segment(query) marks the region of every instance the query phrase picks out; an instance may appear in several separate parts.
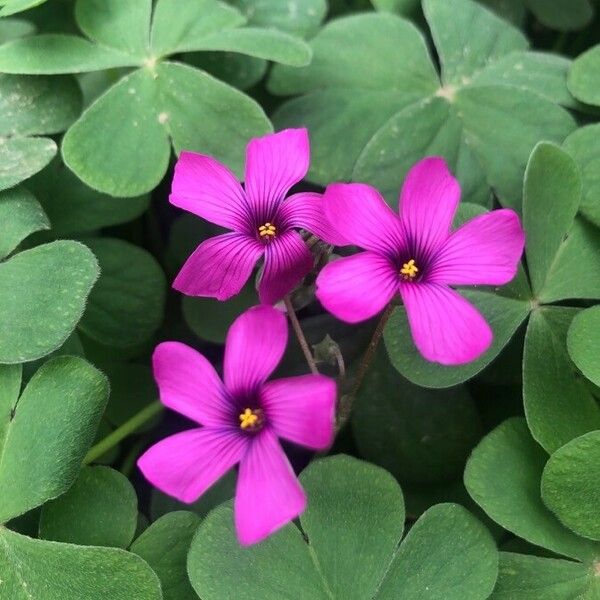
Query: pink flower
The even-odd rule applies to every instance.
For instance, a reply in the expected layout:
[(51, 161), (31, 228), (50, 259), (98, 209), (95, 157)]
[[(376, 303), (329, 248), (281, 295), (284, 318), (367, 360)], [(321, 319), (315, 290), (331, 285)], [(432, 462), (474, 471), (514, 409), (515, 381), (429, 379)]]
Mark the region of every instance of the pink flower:
[(405, 306), (413, 338), (420, 353), (428, 360), (448, 365), (466, 363), (479, 357), (492, 344), (492, 331), (480, 313), (449, 285), (503, 285), (515, 276), (524, 245), (525, 237), (516, 212), (506, 209), (498, 210), (476, 217), (452, 233), (450, 227), (460, 199), (461, 188), (441, 157), (429, 157), (416, 164), (407, 175), (400, 197), (400, 216), (396, 215), (374, 188), (363, 184), (332, 184), (324, 194), (324, 214), (348, 244), (356, 244), (367, 251), (329, 263), (317, 278), (317, 296), (326, 309), (345, 322), (359, 322), (379, 313), (399, 292)]
[(244, 190), (229, 169), (211, 157), (190, 152), (182, 152), (176, 164), (170, 203), (232, 231), (203, 241), (188, 259), (173, 283), (174, 288), (187, 295), (215, 297), (220, 300), (225, 300), (238, 293), (250, 276), (255, 265), (260, 258), (264, 258), (264, 269), (259, 285), (259, 298), (262, 303), (273, 304), (295, 288), (313, 266), (313, 259), (307, 246), (295, 229), (303, 228), (318, 236), (324, 232), (322, 209), (322, 194), (300, 193), (284, 198), (291, 187), (305, 177), (308, 170), (310, 157), (307, 129), (288, 129), (280, 132), (251, 140), (247, 147)]
[(322, 375), (307, 375), (266, 381), (281, 360), (287, 341), (287, 323), (283, 314), (268, 306), (256, 306), (239, 316), (228, 331), (224, 361), (224, 384), (206, 358), (188, 346), (177, 342), (166, 342), (159, 345), (153, 354), (153, 365), (162, 403), (203, 426), (168, 437), (150, 448), (138, 461), (138, 465), (147, 479), (159, 489), (183, 502), (192, 503), (230, 469), (240, 463), (235, 502), (235, 521), (240, 542), (245, 545), (260, 541), (302, 513), (306, 504), (305, 495), (278, 441), (278, 437), (317, 450), (325, 450), (332, 443), (336, 390), (335, 381)]

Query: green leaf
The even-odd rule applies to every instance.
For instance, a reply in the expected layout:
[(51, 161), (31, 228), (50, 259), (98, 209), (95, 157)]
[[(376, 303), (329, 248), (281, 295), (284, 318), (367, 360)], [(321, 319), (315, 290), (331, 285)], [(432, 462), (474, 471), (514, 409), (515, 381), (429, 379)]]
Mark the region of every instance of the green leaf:
[(497, 553), (492, 538), (482, 525), (463, 508), (456, 505), (441, 505), (433, 508), (418, 521), (396, 553), (397, 542), (403, 528), (404, 512), (401, 492), (395, 480), (384, 470), (341, 455), (315, 461), (300, 477), (310, 499), (307, 509), (300, 519), (305, 538), (294, 524), (290, 524), (261, 543), (247, 548), (240, 547), (234, 532), (232, 511), (228, 504), (215, 509), (201, 524), (193, 540), (188, 557), (188, 571), (194, 589), (205, 600), (227, 598), (275, 600), (285, 596), (299, 600), (341, 598), (351, 600), (401, 598), (425, 600), (443, 597), (450, 600), (483, 599), (489, 597), (497, 572)]
[(4, 139), (0, 138), (0, 190), (5, 190), (14, 186), (25, 180), (45, 167), (55, 155), (57, 148), (53, 140), (46, 138), (14, 138)]
[(579, 309), (556, 307), (545, 307), (534, 311), (531, 317), (525, 339), (525, 347), (523, 361), (523, 396), (525, 412), (530, 429), (534, 438), (550, 453), (574, 438), (594, 429), (600, 429), (600, 408), (582, 379), (576, 372), (567, 352), (566, 346), (568, 329)]
[(461, 386), (439, 391), (419, 387), (407, 381), (390, 365), (383, 348), (378, 353), (366, 376), (353, 408), (352, 419), (354, 438), (362, 457), (389, 470), (400, 482), (433, 483), (455, 480), (461, 476), (467, 456), (482, 434), (482, 427), (475, 404), (465, 387)]
[(0, 46), (0, 71), (7, 73), (38, 75), (46, 75), (76, 73), (81, 73), (123, 66), (132, 66), (137, 64), (131, 56), (93, 43), (79, 36), (62, 34), (44, 34), (15, 40)]
[(524, 50), (528, 47), (527, 39), (516, 27), (475, 3), (468, 0), (423, 0), (423, 9), (432, 34), (442, 67), (442, 79), (444, 86), (465, 84), (476, 73), (500, 58), (512, 52)]
[(152, 51), (157, 57), (196, 49), (196, 45), (212, 34), (218, 34), (221, 30), (239, 26), (245, 23), (244, 17), (237, 11), (220, 2), (213, 0), (158, 0), (154, 12), (151, 35), (151, 45)]
[(493, 293), (476, 290), (461, 291), (461, 294), (476, 306), (490, 325), (495, 335), (491, 347), (478, 359), (465, 365), (450, 367), (427, 361), (420, 355), (413, 342), (404, 308), (396, 308), (384, 332), (384, 341), (391, 363), (402, 375), (415, 384), (425, 387), (444, 388), (461, 383), (473, 377), (493, 361), (508, 343), (521, 324), (526, 320), (530, 310), (530, 301), (501, 296)]
[(49, 540), (83, 545), (127, 548), (132, 541), (137, 525), (137, 497), (132, 486), (124, 475), (108, 467), (97, 466), (83, 468), (73, 486), (62, 496), (44, 505), (40, 521), (40, 537)]
[(109, 89), (84, 111), (81, 117), (65, 134), (62, 146), (62, 154), (65, 164), (83, 181), (90, 187), (113, 196), (137, 196), (149, 191), (158, 185), (168, 167), (170, 152), (168, 133), (159, 119), (159, 110), (156, 102), (157, 88), (152, 72), (147, 69), (139, 69), (125, 77)]
[(408, 600), (443, 598), (447, 600), (476, 600), (488, 598), (494, 587), (498, 570), (498, 553), (493, 539), (485, 527), (462, 506), (455, 504), (439, 504), (426, 511), (410, 530), (397, 552), (376, 598), (383, 600), (394, 600), (400, 598)]
[(267, 61), (240, 54), (227, 52), (214, 52), (203, 52), (189, 53), (184, 55), (185, 62), (191, 65), (240, 90), (247, 90), (261, 81), (267, 71)]
[(567, 153), (553, 144), (543, 142), (537, 145), (530, 157), (525, 176), (523, 199), (523, 221), (527, 236), (526, 252), (533, 290), (537, 297), (543, 297), (549, 273), (567, 233), (571, 227), (581, 199), (581, 182), (575, 162)]
[(97, 284), (91, 293), (86, 311), (80, 323), (81, 330), (95, 340), (107, 345), (125, 347), (141, 343), (151, 337), (162, 323), (165, 302), (166, 284), (164, 273), (155, 258), (142, 248), (121, 240), (110, 238), (95, 238), (86, 242), (96, 256), (100, 264), (101, 274)]
[(216, 343), (224, 343), (228, 329), (235, 319), (243, 312), (257, 303), (257, 293), (253, 282), (251, 281), (243, 287), (240, 293), (229, 300), (224, 302), (209, 298), (204, 298), (184, 296), (182, 300), (183, 317), (190, 328), (199, 338)]
[(593, 431), (571, 441), (554, 452), (544, 469), (541, 488), (543, 501), (556, 515), (563, 524), (582, 536), (600, 541), (600, 521), (598, 517), (600, 492), (600, 431)]
[(591, 542), (577, 536), (564, 527), (544, 505), (540, 495), (540, 479), (548, 456), (531, 438), (525, 420), (521, 418), (513, 418), (504, 422), (486, 436), (474, 450), (466, 466), (464, 477), (465, 486), (470, 495), (493, 520), (516, 535), (531, 543), (568, 557), (585, 560), (595, 556), (600, 548)]
[(50, 228), (50, 224), (44, 211), (33, 195), (24, 189), (16, 189), (0, 193), (0, 221), (3, 225), (2, 239), (0, 237), (0, 260), (5, 258), (26, 238), (32, 233)]
[(593, 600), (597, 599), (598, 583), (589, 565), (570, 561), (511, 553), (501, 552), (499, 573), (497, 583), (491, 598), (493, 600), (530, 600), (535, 597), (545, 600), (563, 600), (570, 598), (581, 600)]
[(159, 577), (163, 594), (164, 600), (197, 600), (197, 597), (189, 581), (186, 566), (187, 556), (191, 541), (200, 521), (196, 515), (190, 512), (177, 511), (167, 514), (149, 526), (134, 542), (131, 547), (131, 551), (145, 560)]
[(597, 342), (600, 336), (600, 306), (595, 306), (582, 311), (576, 315), (573, 320), (568, 331), (567, 342), (568, 351), (571, 358), (579, 370), (591, 381), (597, 386), (600, 386), (600, 357), (599, 348)]
[(568, 30), (575, 30), (583, 28), (592, 20), (594, 13), (593, 7), (589, 0), (553, 0), (550, 3), (545, 0), (525, 0), (525, 4), (534, 14), (539, 21), (545, 26), (563, 31)]
[(27, 10), (28, 9), (44, 3), (47, 0), (2, 0), (0, 3), (3, 6), (0, 10), (0, 17), (4, 17), (10, 15)]
[(584, 216), (598, 227), (600, 227), (600, 123), (580, 128), (566, 138), (563, 147), (576, 161), (580, 169), (583, 187), (583, 197), (579, 206), (579, 210)]
[(27, 182), (28, 189), (32, 190), (48, 216), (52, 227), (52, 235), (63, 236), (95, 231), (99, 229), (133, 220), (146, 211), (149, 203), (149, 196), (145, 195), (131, 198), (125, 201), (98, 192), (87, 186), (65, 167), (60, 159), (55, 159), (43, 170)]
[(579, 100), (586, 103), (596, 105), (600, 105), (600, 44), (588, 50), (579, 56), (573, 63), (569, 72), (568, 79), (568, 86), (571, 93)]
[(20, 394), (22, 379), (22, 365), (0, 365), (0, 440), (4, 440), (11, 422), (13, 410), (16, 406)]
[(11, 363), (34, 360), (46, 355), (61, 346), (74, 329), (84, 310), (86, 300), (99, 274), (97, 262), (90, 250), (81, 244), (73, 241), (57, 241), (22, 252), (0, 264), (0, 362)]
[(285, 3), (278, 0), (226, 0), (244, 14), (248, 21), (249, 25), (276, 29), (304, 37), (312, 37), (317, 31), (326, 14), (328, 6), (326, 0), (289, 0)]
[(9, 419), (0, 442), (0, 489), (11, 492), (2, 494), (0, 498), (0, 523), (5, 522), (28, 511), (65, 492), (77, 477), (84, 457), (93, 439), (108, 397), (108, 383), (103, 374), (82, 359), (74, 357), (59, 357), (47, 361), (30, 380), (18, 401), (3, 419)]
[(112, 600), (129, 600), (136, 598), (147, 600), (161, 600), (162, 596), (158, 579), (146, 562), (134, 554), (118, 549), (91, 547), (84, 547), (33, 539), (0, 527), (0, 578), (4, 595), (11, 600), (102, 600), (108, 598)]
[(5, 18), (0, 21), (0, 44), (4, 44), (8, 41), (18, 38), (33, 34), (35, 31), (35, 25), (25, 20), (14, 18)]
[(78, 25), (87, 36), (101, 46), (112, 48), (130, 55), (139, 60), (149, 56), (149, 36), (152, 7), (152, 0), (129, 0), (125, 2), (118, 0), (77, 0), (75, 8), (75, 14)]

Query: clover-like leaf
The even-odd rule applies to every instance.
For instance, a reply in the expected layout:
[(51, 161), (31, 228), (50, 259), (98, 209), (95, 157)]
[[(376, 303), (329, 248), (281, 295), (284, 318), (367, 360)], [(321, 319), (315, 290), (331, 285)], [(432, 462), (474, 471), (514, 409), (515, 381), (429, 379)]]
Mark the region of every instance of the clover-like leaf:
[(3, 225), (2, 239), (0, 237), (0, 260), (5, 258), (29, 235), (34, 232), (51, 228), (48, 217), (34, 196), (25, 189), (19, 188), (0, 193), (0, 221)]
[(523, 359), (523, 400), (528, 423), (534, 438), (549, 452), (553, 452), (572, 439), (594, 429), (600, 429), (600, 408), (583, 380), (578, 374), (568, 355), (566, 343), (568, 328), (580, 309), (561, 307), (543, 307), (534, 311), (529, 322), (525, 339), (525, 347)]
[(161, 324), (165, 305), (166, 285), (164, 274), (156, 260), (146, 251), (125, 241), (111, 238), (97, 238), (86, 241), (98, 259), (102, 273), (90, 296), (88, 305), (79, 326), (84, 333), (93, 339), (108, 346), (132, 346), (148, 340)]
[(0, 20), (0, 45), (10, 40), (29, 35), (35, 32), (35, 25), (28, 21), (16, 18), (5, 18)]
[(235, 597), (241, 600), (260, 597), (265, 600), (281, 598), (283, 594), (300, 599), (313, 600), (331, 598), (357, 599), (438, 598), (469, 600), (489, 597), (496, 578), (498, 557), (493, 540), (485, 528), (461, 506), (450, 504), (438, 505), (426, 512), (413, 527), (396, 552), (404, 521), (404, 508), (400, 489), (392, 477), (382, 469), (345, 456), (337, 456), (317, 461), (306, 469), (300, 477), (311, 501), (299, 521), (309, 544), (293, 523), (258, 545), (241, 549), (235, 536), (230, 505), (218, 507), (203, 521), (193, 541), (188, 558), (188, 572), (195, 591), (206, 600)]
[(136, 555), (120, 549), (79, 546), (29, 538), (0, 526), (0, 577), (3, 595), (12, 600), (30, 600), (34, 599), (55, 600), (102, 600), (108, 598), (112, 600), (129, 600), (136, 598), (147, 600), (161, 600), (162, 596), (158, 578), (146, 562)]
[(532, 543), (564, 556), (587, 563), (588, 569), (600, 550), (600, 545), (576, 535), (563, 526), (542, 502), (540, 491), (540, 480), (548, 456), (532, 439), (523, 418), (511, 418), (500, 425), (485, 437), (475, 449), (467, 463), (464, 476), (465, 485), (470, 495), (493, 520), (516, 535)]
[(92, 252), (82, 244), (72, 241), (57, 241), (27, 250), (13, 256), (0, 264), (0, 363), (14, 363), (34, 360), (43, 357), (61, 346), (75, 328), (84, 311), (86, 300), (99, 274), (98, 264)]
[(401, 482), (431, 484), (455, 480), (461, 477), (467, 455), (482, 435), (482, 427), (475, 403), (463, 385), (443, 390), (433, 390), (416, 386), (405, 379), (390, 365), (384, 350), (380, 349), (366, 376), (356, 399), (352, 415), (352, 423), (355, 441), (362, 456), (388, 470)]
[[(318, 183), (351, 178), (373, 184), (383, 192), (389, 203), (395, 206), (400, 185), (409, 168), (424, 154), (444, 155), (459, 178), (467, 201), (487, 204), (491, 187), (506, 206), (520, 207), (522, 177), (531, 149), (541, 138), (560, 142), (576, 127), (572, 118), (555, 101), (573, 102), (557, 80), (564, 76), (564, 65), (524, 53), (528, 43), (520, 31), (472, 0), (424, 0), (423, 6), (441, 62), (441, 76), (437, 75), (422, 37), (410, 23), (390, 14), (352, 16), (329, 22), (311, 42), (314, 54), (311, 65), (298, 70), (276, 65), (269, 84), (272, 91), (279, 94), (304, 94), (283, 104), (273, 116), (277, 127), (306, 124), (311, 132), (314, 158), (309, 176)], [(512, 75), (511, 55), (519, 54), (516, 64), (536, 74)], [(541, 81), (553, 81), (552, 88), (540, 95)]]
[(198, 527), (200, 520), (194, 513), (183, 511), (176, 511), (165, 515), (150, 525), (134, 542), (131, 546), (131, 551), (144, 559), (153, 569), (160, 579), (164, 600), (197, 600), (197, 596), (192, 588), (188, 577), (186, 565), (188, 551), (193, 537)]
[(0, 376), (4, 381), (8, 376), (8, 389), (0, 404), (0, 487), (0, 524), (20, 515), (65, 492), (77, 477), (84, 457), (92, 442), (108, 397), (108, 383), (104, 375), (84, 360), (76, 357), (57, 357), (46, 362), (33, 376), (20, 396), (20, 369), (12, 366), (0, 366)]
[(8, 75), (0, 75), (0, 191), (9, 188), (28, 178), (46, 166), (56, 152), (56, 144), (52, 139), (34, 136), (56, 133), (66, 129), (79, 114), (81, 107), (81, 93), (73, 77), (50, 78), (46, 77), (28, 77)]
[(28, 9), (39, 5), (45, 2), (47, 0), (0, 0), (0, 17), (4, 17), (10, 15), (27, 10)]
[(600, 336), (600, 306), (596, 305), (581, 312), (574, 317), (568, 332), (567, 343), (568, 351), (571, 358), (579, 370), (591, 381), (596, 385), (600, 387), (600, 348), (597, 343)]
[(48, 540), (93, 546), (104, 546), (122, 548), (127, 548), (131, 542), (136, 531), (138, 514), (136, 494), (128, 479), (120, 473), (108, 467), (97, 466), (83, 468), (73, 486), (64, 494), (58, 498), (47, 503), (43, 507), (39, 525), (40, 537)]
[(588, 50), (578, 57), (573, 63), (570, 70), (568, 78), (568, 87), (572, 94), (579, 100), (586, 103), (596, 105), (600, 105), (600, 44)]

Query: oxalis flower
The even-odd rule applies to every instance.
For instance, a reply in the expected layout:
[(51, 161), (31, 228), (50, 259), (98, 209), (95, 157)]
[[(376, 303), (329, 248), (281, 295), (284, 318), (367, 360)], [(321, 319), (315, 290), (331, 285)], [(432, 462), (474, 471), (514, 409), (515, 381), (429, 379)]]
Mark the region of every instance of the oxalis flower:
[(325, 231), (322, 212), (322, 195), (314, 193), (298, 193), (285, 198), (291, 187), (305, 177), (308, 170), (310, 155), (308, 135), (306, 129), (288, 129), (280, 132), (251, 140), (247, 147), (244, 184), (244, 189), (229, 169), (211, 157), (190, 152), (182, 152), (176, 164), (170, 203), (232, 231), (204, 241), (188, 259), (173, 283), (174, 288), (187, 295), (214, 297), (220, 300), (225, 300), (238, 293), (250, 276), (257, 261), (264, 257), (264, 269), (258, 286), (260, 302), (272, 305), (295, 288), (313, 266), (313, 258), (306, 244), (295, 229), (305, 229), (318, 236)]
[(429, 157), (416, 164), (408, 174), (400, 194), (400, 215), (394, 212), (374, 188), (363, 184), (332, 184), (324, 194), (324, 210), (326, 217), (348, 244), (355, 244), (367, 251), (331, 262), (321, 272), (317, 280), (317, 296), (326, 309), (345, 322), (357, 322), (375, 316), (399, 293), (405, 306), (413, 339), (420, 353), (428, 360), (448, 365), (466, 363), (480, 356), (490, 345), (493, 337), (491, 329), (477, 309), (449, 286), (506, 284), (515, 276), (524, 245), (525, 237), (516, 212), (506, 209), (496, 210), (472, 219), (454, 232), (449, 230), (460, 199), (461, 188), (441, 157)]
[(246, 545), (258, 542), (302, 513), (306, 504), (306, 497), (277, 438), (281, 438), (317, 450), (325, 450), (332, 443), (336, 389), (333, 379), (319, 375), (309, 375), (266, 381), (280, 361), (287, 343), (287, 323), (283, 314), (268, 306), (257, 306), (242, 314), (232, 325), (226, 338), (223, 383), (208, 360), (196, 351), (182, 343), (166, 342), (159, 345), (153, 354), (153, 367), (162, 403), (203, 426), (176, 434), (156, 443), (137, 462), (145, 477), (160, 490), (186, 503), (194, 502), (232, 467), (240, 463), (234, 509), (239, 542)]

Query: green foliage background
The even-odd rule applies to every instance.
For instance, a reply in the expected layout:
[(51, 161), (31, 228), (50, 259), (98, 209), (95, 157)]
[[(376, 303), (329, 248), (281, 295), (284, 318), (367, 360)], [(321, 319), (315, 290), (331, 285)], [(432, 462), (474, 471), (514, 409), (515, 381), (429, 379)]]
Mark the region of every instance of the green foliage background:
[[(600, 2), (585, 0), (155, 0), (0, 0), (0, 598), (10, 600), (216, 600), (237, 599), (592, 600), (600, 598), (600, 27)], [(299, 476), (310, 497), (306, 514), (258, 546), (242, 550), (236, 540), (230, 512), (236, 473), (229, 474), (195, 504), (186, 507), (148, 487), (135, 470), (135, 460), (150, 443), (186, 425), (161, 411), (149, 364), (152, 348), (161, 339), (178, 339), (199, 348), (219, 365), (225, 333), (235, 317), (257, 301), (253, 281), (230, 302), (180, 297), (168, 285), (189, 253), (216, 229), (167, 205), (173, 161), (182, 149), (212, 154), (241, 176), (248, 139), (288, 126), (308, 126), (313, 156), (306, 189), (318, 190), (331, 181), (364, 181), (379, 188), (393, 207), (407, 169), (425, 155), (443, 155), (461, 182), (463, 197), (456, 224), (501, 205), (521, 213), (528, 242), (518, 276), (506, 287), (460, 290), (481, 311), (494, 329), (494, 344), (478, 361), (456, 368), (426, 362), (414, 348), (402, 306), (396, 309), (348, 420), (327, 457), (314, 458)], [(340, 352), (350, 377), (375, 323), (350, 328), (322, 312), (309, 277), (293, 298), (323, 371), (336, 377)], [(280, 372), (305, 373), (300, 350), (291, 342)], [(292, 454), (299, 467), (309, 462), (304, 455)], [(342, 395), (349, 392), (348, 378), (339, 380)]]

